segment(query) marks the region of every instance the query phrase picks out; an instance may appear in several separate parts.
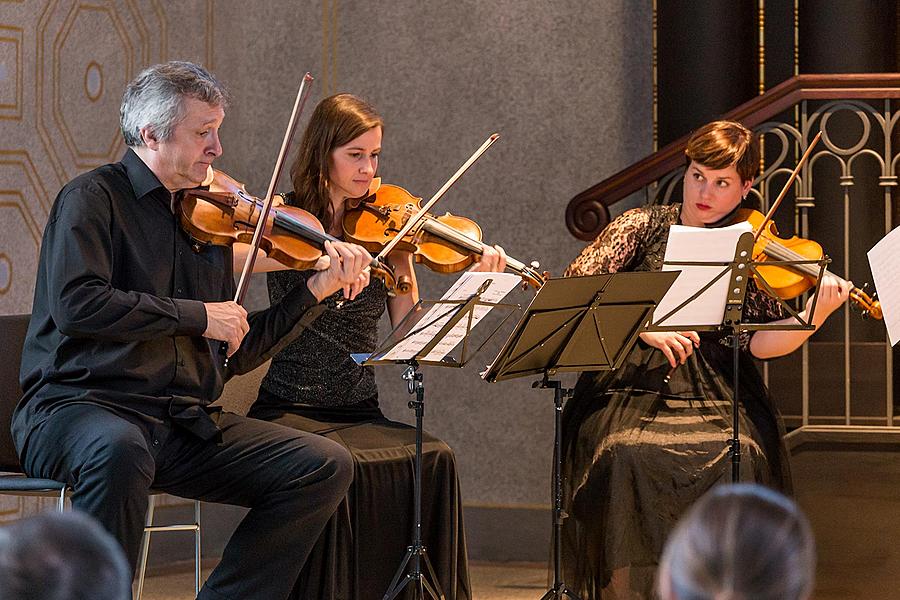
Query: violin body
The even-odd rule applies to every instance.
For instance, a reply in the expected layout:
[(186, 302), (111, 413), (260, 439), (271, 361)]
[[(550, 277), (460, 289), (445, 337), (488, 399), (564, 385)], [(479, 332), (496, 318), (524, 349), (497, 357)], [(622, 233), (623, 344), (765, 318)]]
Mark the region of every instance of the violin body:
[[(413, 253), (416, 262), (423, 264), (433, 271), (444, 273), (456, 273), (468, 267), (478, 260), (484, 251), (483, 233), (478, 224), (470, 219), (448, 213), (442, 216), (425, 215), (396, 245), (395, 249)], [(408, 219), (418, 212), (421, 207), (421, 198), (416, 197), (401, 187), (383, 183), (374, 194), (349, 206), (345, 211), (342, 224), (345, 239), (361, 245), (371, 252), (378, 252), (395, 238)], [(507, 266), (522, 277), (528, 283), (539, 288), (549, 275), (536, 272), (534, 267), (528, 266), (513, 258), (507, 257)]]
[[(779, 254), (784, 255), (780, 250), (787, 249), (805, 260), (821, 260), (824, 256), (824, 251), (821, 245), (814, 241), (794, 236), (788, 239), (779, 237), (774, 222), (769, 221), (754, 245), (753, 260), (757, 262), (780, 260)], [(808, 291), (815, 283), (818, 272), (818, 265), (799, 265), (794, 269), (778, 266), (757, 265), (758, 272), (779, 297), (785, 299), (793, 299)], [(739, 212), (739, 219), (750, 223), (755, 233), (763, 224), (766, 216), (756, 210), (742, 209)]]
[[(346, 211), (343, 225), (345, 238), (361, 245), (371, 252), (378, 252), (394, 238), (409, 218), (421, 208), (421, 198), (415, 197), (402, 187), (384, 183), (368, 200), (359, 204), (357, 210)], [(448, 228), (478, 242), (482, 240), (482, 230), (473, 220), (448, 214), (437, 217), (427, 215), (396, 246), (397, 250), (414, 253), (416, 261), (437, 272), (450, 273), (461, 271), (471, 265), (475, 260), (473, 249), (464, 247), (435, 234), (435, 221), (441, 225), (440, 230), (445, 232)]]
[[(218, 245), (230, 245), (236, 242), (250, 244), (263, 207), (262, 201), (248, 194), (244, 186), (223, 172), (215, 171), (215, 178), (207, 190), (192, 190), (184, 194), (181, 204), (181, 222), (186, 231), (200, 242)], [(311, 214), (299, 208), (284, 205), (271, 209), (264, 227), (260, 247), (268, 256), (293, 269), (308, 269), (313, 267), (321, 256), (326, 236), (322, 224)]]

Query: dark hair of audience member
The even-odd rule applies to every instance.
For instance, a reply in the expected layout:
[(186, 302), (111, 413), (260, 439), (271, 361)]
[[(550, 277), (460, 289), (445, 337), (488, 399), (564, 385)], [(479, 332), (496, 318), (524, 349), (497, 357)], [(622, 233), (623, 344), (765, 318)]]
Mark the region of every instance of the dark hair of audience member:
[(0, 600), (131, 600), (131, 572), (121, 548), (114, 538), (90, 517), (81, 513), (45, 513), (0, 527)]
[(659, 570), (659, 590), (663, 600), (806, 600), (812, 596), (815, 571), (815, 545), (809, 522), (794, 502), (776, 491), (758, 485), (740, 484), (718, 487), (697, 501), (673, 532), (665, 547)]

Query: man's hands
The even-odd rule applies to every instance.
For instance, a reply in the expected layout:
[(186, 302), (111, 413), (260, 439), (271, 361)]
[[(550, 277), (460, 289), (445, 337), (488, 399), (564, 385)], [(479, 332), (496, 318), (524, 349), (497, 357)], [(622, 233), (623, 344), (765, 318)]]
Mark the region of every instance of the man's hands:
[(693, 331), (684, 331), (680, 332), (644, 332), (640, 334), (640, 338), (647, 344), (662, 351), (669, 363), (671, 367), (675, 368), (677, 364), (684, 364), (688, 357), (692, 354), (694, 347), (699, 347), (700, 340), (698, 334)]
[[(314, 274), (307, 282), (308, 289), (319, 301), (343, 288), (346, 299), (353, 299), (370, 281), (368, 266), (372, 259), (368, 252), (360, 246), (341, 242), (326, 242), (325, 247), (327, 260), (321, 262), (325, 269)], [(232, 301), (204, 303), (207, 316), (207, 328), (202, 337), (226, 342), (228, 349), (227, 353), (230, 357), (239, 347), (249, 328), (246, 309)]]
[(239, 347), (249, 328), (247, 317), (247, 311), (241, 306), (233, 301), (204, 303), (207, 316), (207, 328), (204, 333), (203, 337), (226, 342), (228, 348), (227, 355), (231, 356)]
[(363, 288), (367, 286), (370, 280), (370, 273), (368, 267), (372, 260), (371, 254), (359, 245), (342, 242), (335, 242), (325, 241), (325, 248), (329, 261), (327, 268), (316, 273), (308, 280), (307, 285), (311, 293), (320, 301), (329, 296), (338, 290), (343, 289), (345, 298), (351, 300), (355, 298)]

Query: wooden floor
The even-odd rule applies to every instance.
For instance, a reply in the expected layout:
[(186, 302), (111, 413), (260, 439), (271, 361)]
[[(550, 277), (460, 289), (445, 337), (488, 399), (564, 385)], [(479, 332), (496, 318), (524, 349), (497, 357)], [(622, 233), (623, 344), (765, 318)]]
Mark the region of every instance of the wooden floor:
[[(470, 566), (473, 589), (473, 597), (479, 600), (538, 600), (547, 589), (547, 570), (543, 565), (527, 564), (476, 564)], [(149, 577), (146, 583), (143, 600), (193, 600), (193, 571)], [(204, 578), (208, 573), (208, 568), (204, 573)]]
[(796, 498), (809, 517), (816, 537), (818, 557), (816, 600), (842, 600), (846, 599), (893, 600), (900, 598), (900, 453), (893, 451), (810, 451), (798, 453), (791, 458)]

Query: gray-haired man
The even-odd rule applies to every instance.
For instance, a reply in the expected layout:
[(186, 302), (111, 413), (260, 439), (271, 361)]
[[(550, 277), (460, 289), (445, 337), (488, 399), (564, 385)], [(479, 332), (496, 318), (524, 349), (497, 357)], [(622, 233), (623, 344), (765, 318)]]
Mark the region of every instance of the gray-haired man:
[[(363, 271), (371, 259), (360, 246), (329, 244), (330, 265), (268, 310), (250, 314), (229, 299), (234, 295), (231, 248), (196, 244), (181, 228), (175, 213), (180, 190), (200, 186), (210, 165), (222, 152), (218, 135), (227, 101), (224, 87), (204, 69), (191, 63), (173, 62), (148, 68), (129, 84), (122, 103), (121, 123), (128, 150), (122, 160), (79, 176), (63, 188), (53, 205), (44, 234), (31, 321), (23, 353), (21, 378), (24, 395), (14, 414), (12, 430), (27, 474), (66, 481), (73, 487), (72, 506), (93, 515), (120, 541), (133, 567), (136, 562), (150, 487), (188, 498), (240, 505), (251, 509), (226, 547), (223, 558), (199, 595), (204, 599), (285, 598), (320, 531), (346, 491), (352, 476), (351, 458), (341, 446), (324, 438), (210, 408), (229, 376), (253, 369), (298, 335), (305, 321), (315, 317), (318, 301), (344, 286), (356, 291), (368, 281)], [(226, 368), (216, 351), (225, 340), (231, 354)]]

